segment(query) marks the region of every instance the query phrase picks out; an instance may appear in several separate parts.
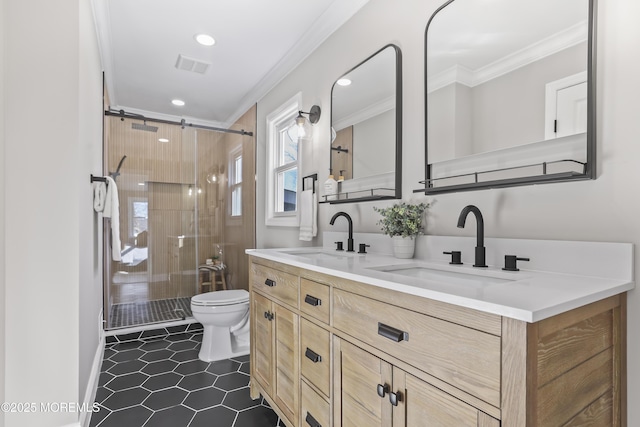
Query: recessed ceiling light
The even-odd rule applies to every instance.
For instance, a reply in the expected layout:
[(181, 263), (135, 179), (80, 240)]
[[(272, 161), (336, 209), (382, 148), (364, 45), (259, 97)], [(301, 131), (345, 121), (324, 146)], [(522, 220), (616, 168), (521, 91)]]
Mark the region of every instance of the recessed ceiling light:
[(336, 83), (341, 86), (347, 86), (351, 84), (352, 83), (350, 79), (344, 78), (340, 78), (342, 79), (338, 79)]
[(164, 143), (169, 142), (169, 139), (165, 138), (159, 138), (158, 140), (159, 142), (163, 142)]
[(173, 105), (178, 106), (184, 106), (185, 104), (185, 102), (181, 100), (177, 99), (174, 99), (171, 101)]
[(199, 34), (195, 36), (195, 40), (202, 45), (207, 46), (213, 46), (215, 43), (215, 39), (211, 36), (207, 34)]
[(145, 183), (143, 182), (139, 182), (138, 185), (141, 186), (145, 186)]

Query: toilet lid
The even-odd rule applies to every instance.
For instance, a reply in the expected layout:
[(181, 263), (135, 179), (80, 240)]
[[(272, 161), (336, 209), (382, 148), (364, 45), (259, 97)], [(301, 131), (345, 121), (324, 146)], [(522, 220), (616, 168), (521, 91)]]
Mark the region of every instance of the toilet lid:
[(249, 293), (245, 290), (239, 289), (241, 290), (224, 290), (204, 293), (196, 295), (191, 298), (191, 302), (196, 305), (217, 306), (228, 305), (246, 302), (249, 300)]

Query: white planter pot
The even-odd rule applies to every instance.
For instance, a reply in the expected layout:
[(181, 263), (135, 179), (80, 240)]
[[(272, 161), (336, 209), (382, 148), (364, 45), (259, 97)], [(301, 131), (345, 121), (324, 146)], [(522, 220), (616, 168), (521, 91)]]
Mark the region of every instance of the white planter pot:
[(392, 237), (393, 244), (393, 248), (394, 256), (398, 258), (406, 259), (413, 258), (415, 249), (416, 238), (397, 236)]

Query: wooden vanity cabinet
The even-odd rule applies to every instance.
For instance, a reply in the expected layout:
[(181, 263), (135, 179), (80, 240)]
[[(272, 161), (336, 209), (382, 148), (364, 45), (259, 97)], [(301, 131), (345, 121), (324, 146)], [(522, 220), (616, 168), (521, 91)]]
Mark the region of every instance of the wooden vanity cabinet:
[(270, 261), (251, 257), (251, 396), (255, 399), (262, 393), (288, 427), (357, 427), (368, 426), (405, 427), (520, 427), (588, 425), (626, 427), (626, 294), (616, 295), (533, 323), (517, 320)]

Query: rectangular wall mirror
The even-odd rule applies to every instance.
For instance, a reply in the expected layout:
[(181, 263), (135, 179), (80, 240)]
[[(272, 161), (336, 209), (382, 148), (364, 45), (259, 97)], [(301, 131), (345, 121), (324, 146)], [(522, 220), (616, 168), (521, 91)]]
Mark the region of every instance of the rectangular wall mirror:
[(339, 193), (334, 197), (323, 198), (322, 200), (331, 203), (342, 203), (397, 198), (401, 198), (402, 101), (401, 52), (397, 46), (387, 45), (336, 80), (332, 88), (332, 102), (330, 166), (333, 174), (339, 182)]
[(425, 36), (426, 132), (426, 177), (424, 189), (416, 190), (427, 194), (595, 178), (595, 119), (594, 0), (450, 0), (435, 12), (428, 23)]

